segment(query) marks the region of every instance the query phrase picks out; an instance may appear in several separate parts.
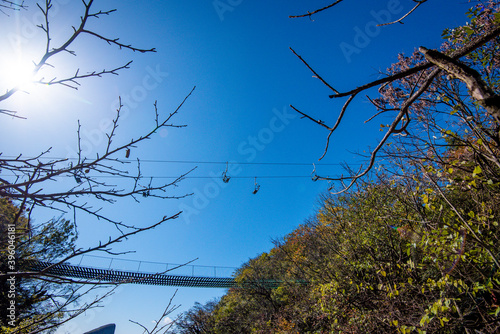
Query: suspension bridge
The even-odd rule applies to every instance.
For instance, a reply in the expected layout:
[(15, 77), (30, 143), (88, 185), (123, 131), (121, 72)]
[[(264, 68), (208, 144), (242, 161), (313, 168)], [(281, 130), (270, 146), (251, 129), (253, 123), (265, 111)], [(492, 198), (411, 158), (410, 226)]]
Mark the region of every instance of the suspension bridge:
[[(102, 257), (93, 256), (94, 258), (109, 259), (110, 261), (108, 268), (97, 268), (93, 266), (88, 266), (82, 265), (82, 260), (79, 264), (61, 263), (53, 263), (34, 260), (25, 261), (30, 270), (49, 275), (68, 278), (76, 278), (87, 284), (127, 284), (137, 284), (163, 286), (190, 287), (213, 288), (248, 288), (258, 286), (272, 289), (278, 287), (281, 282), (274, 280), (263, 280), (256, 282), (237, 282), (233, 277), (221, 276), (217, 276), (217, 269), (227, 269), (235, 269), (230, 267), (201, 266), (189, 265), (177, 265), (162, 263), (144, 261), (120, 260), (138, 264), (137, 270), (122, 270), (110, 268), (115, 259)], [(165, 266), (164, 270), (154, 272), (156, 273), (140, 271), (140, 267), (145, 264), (155, 264)], [(179, 269), (183, 269), (185, 274), (171, 274), (171, 272), (179, 271)], [(199, 271), (204, 270), (205, 275), (195, 275), (195, 271)], [(213, 270), (213, 275), (206, 274), (207, 269)], [(186, 273), (186, 269), (192, 272), (190, 274)]]

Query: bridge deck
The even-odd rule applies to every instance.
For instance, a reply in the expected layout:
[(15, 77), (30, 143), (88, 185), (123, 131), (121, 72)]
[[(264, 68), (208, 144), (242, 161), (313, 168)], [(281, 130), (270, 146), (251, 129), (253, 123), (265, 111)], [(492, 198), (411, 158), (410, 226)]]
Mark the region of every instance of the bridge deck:
[[(226, 277), (210, 277), (192, 276), (170, 275), (162, 273), (151, 274), (151, 273), (125, 271), (106, 269), (102, 269), (66, 264), (59, 264), (55, 265), (49, 262), (33, 261), (29, 261), (28, 265), (32, 271), (43, 271), (47, 274), (65, 277), (77, 278), (86, 280), (90, 283), (126, 283), (167, 286), (192, 287), (217, 288), (248, 287), (256, 285), (247, 282), (243, 287), (235, 281), (234, 278)], [(258, 284), (270, 288), (275, 288), (279, 286), (280, 281), (266, 280)]]

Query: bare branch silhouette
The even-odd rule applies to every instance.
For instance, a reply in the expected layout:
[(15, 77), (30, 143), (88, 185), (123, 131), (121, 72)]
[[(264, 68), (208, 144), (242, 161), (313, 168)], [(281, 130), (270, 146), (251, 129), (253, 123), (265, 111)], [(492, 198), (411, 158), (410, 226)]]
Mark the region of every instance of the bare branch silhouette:
[[(117, 10), (116, 9), (93, 12), (91, 11), (94, 0), (89, 0), (88, 2), (82, 1), (84, 8), (84, 14), (78, 27), (72, 27), (73, 33), (68, 39), (61, 44), (54, 47), (52, 44), (52, 32), (50, 29), (50, 12), (52, 8), (52, 0), (45, 0), (44, 6), (36, 5), (43, 15), (45, 22), (36, 26), (45, 32), (45, 49), (43, 54), (38, 61), (34, 62), (33, 75), (33, 84), (52, 85), (58, 84), (72, 88), (77, 89), (80, 84), (79, 80), (110, 74), (118, 75), (118, 71), (129, 68), (131, 61), (124, 65), (119, 66), (112, 69), (106, 69), (99, 71), (92, 71), (85, 74), (80, 74), (80, 69), (76, 69), (75, 74), (72, 76), (59, 79), (55, 78), (47, 80), (43, 78), (35, 78), (40, 70), (46, 67), (55, 67), (48, 62), (56, 55), (65, 52), (73, 55), (77, 54), (69, 48), (80, 35), (85, 34), (95, 37), (106, 42), (107, 44), (116, 46), (120, 49), (125, 49), (141, 53), (156, 52), (155, 48), (144, 49), (135, 47), (129, 44), (121, 43), (118, 38), (108, 38), (94, 31), (85, 28), (90, 18), (98, 18), (104, 15), (109, 15)], [(17, 92), (22, 90), (22, 86), (7, 87), (6, 92), (0, 96), (0, 102), (7, 99)], [(15, 116), (13, 111), (0, 110), (0, 113)]]
[(322, 11), (326, 10), (334, 6), (343, 1), (344, 0), (338, 0), (333, 3), (329, 5), (319, 9), (315, 10), (311, 12), (307, 11), (309, 12), (306, 14), (291, 16), (288, 17), (290, 18), (295, 18), (306, 17), (310, 17), (315, 14)]
[[(328, 151), (331, 136), (340, 123), (347, 109), (357, 94), (375, 87), (382, 89), (387, 85), (408, 78), (416, 78), (413, 90), (403, 102), (398, 107), (386, 108), (381, 105), (375, 100), (368, 98), (378, 110), (369, 120), (387, 111), (398, 111), (397, 115), (394, 116), (383, 137), (369, 155), (367, 165), (348, 176), (328, 177), (318, 175), (317, 179), (332, 181), (340, 181), (345, 186), (342, 192), (352, 187), (358, 179), (366, 175), (374, 166), (378, 153), (387, 142), (391, 135), (399, 134), (404, 135), (411, 120), (409, 110), (429, 88), (436, 77), (442, 75), (442, 68), (446, 74), (450, 74), (461, 79), (468, 86), (470, 91), (477, 94), (472, 96), (482, 104), (492, 116), (499, 120), (499, 98), (481, 79), (479, 74), (472, 69), (460, 63), (458, 59), (468, 55), (496, 38), (500, 35), (500, 27), (497, 25), (472, 39), (447, 55), (439, 53), (435, 56), (437, 51), (421, 48), (421, 52), (425, 56), (424, 60), (418, 64), (344, 92), (340, 92), (335, 89), (322, 77), (299, 55), (292, 49), (293, 53), (299, 58), (324, 85), (334, 92), (329, 98), (337, 98), (348, 97), (341, 110), (334, 126), (330, 127), (323, 121), (311, 116), (307, 113), (291, 106), (304, 117), (327, 129), (328, 133), (324, 152), (319, 160), (323, 159)], [(422, 1), (414, 1), (418, 3), (405, 17), (427, 0)], [(437, 56), (441, 59), (446, 59), (448, 65), (443, 65), (443, 61), (436, 61)], [(456, 70), (449, 69), (453, 65)], [(343, 181), (348, 181), (347, 185)]]

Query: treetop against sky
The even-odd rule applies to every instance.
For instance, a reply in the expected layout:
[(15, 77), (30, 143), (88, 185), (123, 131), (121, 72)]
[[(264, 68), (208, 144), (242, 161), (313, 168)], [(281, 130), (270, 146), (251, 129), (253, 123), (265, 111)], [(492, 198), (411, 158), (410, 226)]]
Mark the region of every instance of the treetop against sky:
[[(290, 47), (338, 91), (346, 91), (377, 78), (396, 61), (398, 52), (410, 54), (418, 47), (440, 48), (442, 30), (464, 24), (470, 3), (426, 2), (400, 23), (382, 25), (399, 19), (414, 8), (414, 1), (340, 1), (330, 9), (307, 15), (326, 4), (295, 1), (284, 4), (243, 1), (217, 0), (196, 3), (156, 1), (145, 6), (139, 1), (93, 1), (94, 11), (102, 11), (99, 18), (88, 17), (88, 29), (102, 37), (82, 32), (67, 50), (53, 55), (35, 78), (45, 84), (32, 86), (20, 79), (20, 69), (44, 59), (46, 31), (35, 26), (44, 23), (44, 16), (33, 3), (27, 9), (7, 10), (1, 22), (0, 72), (5, 73), (0, 82), (3, 95), (12, 85), (21, 87), (1, 103), (0, 109), (8, 114), (1, 123), (2, 155), (33, 157), (51, 148), (45, 157), (67, 159), (74, 164), (81, 158), (94, 159), (106, 151), (117, 109), (121, 106), (119, 122), (112, 144), (121, 147), (155, 127), (156, 111), (163, 121), (196, 88), (169, 123), (186, 127), (161, 127), (146, 141), (120, 153), (124, 170), (135, 175), (138, 157), (145, 186), (156, 186), (192, 171), (166, 195), (183, 197), (169, 202), (140, 194), (138, 203), (129, 197), (109, 206), (90, 199), (89, 205), (116, 220), (130, 225), (157, 221), (183, 211), (179, 218), (116, 246), (115, 251), (136, 251), (124, 256), (137, 260), (183, 263), (198, 258), (196, 264), (236, 266), (272, 247), (272, 239), (287, 234), (314, 212), (318, 194), (331, 186), (326, 182), (313, 182), (314, 175), (333, 176), (345, 173), (340, 163), (347, 161), (355, 168), (366, 160), (358, 155), (382, 137), (379, 120), (363, 123), (373, 115), (374, 106), (359, 95), (330, 139), (329, 150), (321, 162), (328, 130), (294, 112), (290, 104), (325, 124), (334, 124), (345, 101), (328, 98), (332, 92), (291, 52)], [(82, 332), (111, 321), (118, 323), (117, 333), (127, 333), (128, 319), (149, 323), (152, 312), (163, 309), (174, 290), (167, 288), (121, 286), (107, 302), (106, 306), (67, 326), (67, 331)], [(53, 0), (50, 15), (51, 47), (58, 47), (74, 34), (73, 26), (78, 27), (85, 9), (82, 3), (63, 0)], [(83, 248), (118, 234), (115, 227), (78, 214), (79, 243)], [(202, 302), (221, 295), (224, 291), (186, 289), (177, 292), (176, 301), (186, 310), (197, 301)], [(62, 177), (43, 188), (49, 190), (76, 186), (75, 177)], [(38, 209), (32, 215), (40, 223), (54, 216), (52, 211)], [(109, 176), (105, 181), (122, 188), (126, 182)], [(130, 305), (149, 305), (130, 312)], [(224, 172), (231, 178), (226, 182), (221, 178)]]

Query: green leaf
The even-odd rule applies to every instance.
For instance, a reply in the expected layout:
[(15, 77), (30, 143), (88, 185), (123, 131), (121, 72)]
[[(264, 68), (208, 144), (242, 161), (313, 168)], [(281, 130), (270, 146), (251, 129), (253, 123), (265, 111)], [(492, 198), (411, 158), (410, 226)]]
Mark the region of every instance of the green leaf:
[(482, 173), (482, 170), (480, 166), (476, 166), (473, 172), (473, 177), (476, 177), (477, 175)]
[(425, 324), (429, 322), (429, 317), (430, 316), (426, 315), (425, 316), (424, 315), (420, 321), (420, 326), (424, 326)]
[(498, 12), (494, 14), (495, 20), (495, 22), (500, 23), (500, 12)]

